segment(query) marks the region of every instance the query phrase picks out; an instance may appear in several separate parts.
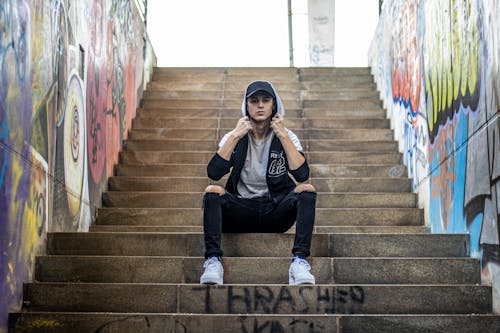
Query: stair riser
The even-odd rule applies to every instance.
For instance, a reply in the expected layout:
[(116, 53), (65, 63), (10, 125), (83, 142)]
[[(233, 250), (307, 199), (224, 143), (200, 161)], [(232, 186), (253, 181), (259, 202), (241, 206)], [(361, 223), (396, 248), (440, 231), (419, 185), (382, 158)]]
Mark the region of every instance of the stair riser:
[[(356, 118), (355, 120), (344, 118), (340, 118), (336, 120), (329, 118), (324, 118), (308, 119), (304, 120), (295, 118), (286, 118), (286, 126), (292, 130), (305, 128), (310, 129), (347, 129), (351, 128), (378, 129), (387, 129), (389, 124), (387, 119), (365, 118)], [(210, 118), (191, 118), (168, 119), (164, 118), (156, 119), (146, 119), (136, 118), (133, 123), (133, 127), (138, 129), (145, 128), (174, 128), (179, 129), (183, 128), (190, 129), (195, 129), (218, 128), (219, 124), (218, 119)], [(235, 126), (237, 122), (237, 118), (233, 119), (221, 119), (220, 124), (221, 132), (226, 132), (232, 130)]]
[(129, 139), (134, 140), (147, 140), (170, 139), (179, 139), (202, 140), (214, 140), (218, 141), (219, 137), (217, 129), (177, 129), (155, 128), (151, 128), (149, 129), (134, 129), (129, 132)]
[(341, 165), (342, 161), (336, 161), (340, 164), (310, 164), (310, 176), (313, 177), (386, 177), (393, 177), (397, 178), (406, 176), (407, 172), (405, 167), (401, 165)]
[(210, 183), (207, 178), (153, 178), (149, 177), (139, 178), (113, 177), (108, 180), (108, 187), (110, 191), (136, 191), (181, 192), (200, 192), (205, 190), (205, 189)]
[(180, 313), (277, 314), (333, 314), (406, 313), (417, 314), (438, 312), (447, 314), (478, 313), (487, 313), (491, 304), (491, 289), (484, 286), (357, 286), (250, 286), (223, 286), (215, 287), (196, 285), (159, 285), (149, 284), (145, 285), (127, 284), (108, 285), (92, 284), (28, 284), (25, 288), (24, 297), (29, 303), (28, 309), (35, 311), (51, 310), (56, 311), (104, 311), (121, 312)]
[(374, 165), (391, 163), (396, 164), (400, 163), (402, 159), (401, 155), (397, 153), (378, 153), (370, 151), (365, 152), (357, 151), (356, 152), (348, 151), (343, 152), (339, 149), (341, 151), (317, 152), (307, 153), (308, 163), (319, 164), (331, 164), (335, 163), (352, 164), (370, 164)]
[[(37, 258), (36, 273), (36, 281), (49, 282), (88, 282), (111, 283), (198, 283), (203, 270), (203, 258), (124, 257), (45, 256)], [(317, 284), (347, 284), (351, 283), (362, 284), (473, 284), (480, 283), (480, 274), (479, 261), (471, 259), (347, 259), (311, 258), (309, 262)], [(222, 260), (225, 268), (224, 284), (288, 284), (288, 270), (291, 259), (257, 258), (226, 258)]]
[[(398, 178), (406, 176), (406, 167), (399, 165), (354, 165), (310, 164), (310, 176), (323, 178), (328, 177), (393, 177)], [(115, 166), (116, 176), (140, 176), (179, 177), (207, 177), (206, 164), (177, 164), (154, 165), (144, 166), (124, 165), (120, 164)]]
[[(405, 257), (467, 257), (468, 251), (466, 235), (412, 234), (314, 234), (311, 248), (311, 257)], [(203, 234), (104, 233), (93, 233), (81, 235), (77, 233), (49, 234), (47, 250), (47, 254), (80, 255), (131, 255), (146, 256), (150, 255), (161, 256), (204, 256), (204, 247)], [(260, 257), (290, 256), (293, 245), (294, 234), (223, 234), (222, 249), (226, 256), (245, 257), (251, 256)], [(254, 244), (261, 244), (257, 248)]]
[[(339, 139), (348, 140), (377, 141), (392, 140), (392, 132), (387, 129), (362, 129), (344, 130), (340, 129), (324, 130), (319, 130), (309, 129), (305, 131), (301, 129), (297, 129), (293, 132), (301, 139), (326, 139), (335, 140)], [(215, 140), (219, 141), (220, 137), (226, 133), (215, 129), (173, 129), (152, 128), (148, 129), (132, 129), (129, 134), (129, 139), (134, 140), (147, 140), (170, 139), (210, 140)]]
[[(199, 80), (194, 79), (190, 80), (166, 80), (168, 79), (156, 80), (148, 83), (148, 89), (155, 90), (159, 89), (164, 90), (190, 90), (201, 91), (205, 90), (212, 91), (222, 91), (223, 88), (226, 91), (239, 91), (242, 95), (247, 85), (251, 80), (241, 80), (222, 82), (220, 78), (209, 80)], [(302, 89), (312, 91), (329, 91), (334, 92), (338, 89), (347, 90), (376, 90), (376, 83), (364, 81), (365, 82), (354, 82), (334, 80), (317, 82), (311, 81), (293, 82), (293, 80), (284, 81), (282, 80), (273, 80), (272, 82), (279, 93), (283, 91), (298, 91)]]
[[(216, 98), (217, 99), (195, 100), (167, 99), (146, 99), (142, 101), (142, 108), (160, 108), (164, 107), (173, 108), (200, 108), (204, 107), (215, 108), (236, 108), (242, 104), (242, 99), (237, 99), (233, 100)], [(286, 110), (288, 108), (297, 109), (302, 107), (302, 102), (297, 100), (283, 100), (282, 102)]]
[[(500, 317), (485, 315), (414, 315), (409, 316), (395, 315), (326, 316), (322, 315), (296, 315), (291, 316), (277, 315), (222, 315), (168, 314), (135, 314), (87, 313), (83, 314), (73, 313), (56, 313), (52, 314), (31, 312), (28, 316), (20, 317), (20, 313), (12, 314), (12, 322), (16, 321), (16, 327), (12, 328), (12, 332), (42, 332), (58, 333), (79, 332), (87, 333), (96, 332), (105, 328), (110, 332), (129, 332), (140, 333), (163, 332), (186, 332), (195, 333), (218, 332), (223, 333), (246, 332), (256, 332), (269, 333), (273, 332), (292, 333), (302, 332), (333, 333), (338, 332), (363, 333), (367, 332), (376, 333), (399, 332), (411, 333), (436, 332), (471, 333), (471, 332), (496, 333), (500, 323)], [(47, 322), (47, 326), (39, 325)]]
[(340, 318), (336, 316), (286, 315), (236, 315), (232, 316), (224, 315), (162, 314), (124, 314), (102, 313), (57, 313), (51, 314), (30, 312), (29, 314), (19, 318), (19, 313), (11, 317), (12, 321), (16, 321), (16, 327), (11, 329), (13, 333), (28, 332), (60, 333), (77, 332), (83, 333), (106, 332), (152, 333), (157, 332), (184, 332), (197, 333), (218, 332), (223, 333), (246, 332), (279, 332), (286, 333), (307, 332), (328, 333), (337, 332)]
[(387, 129), (319, 129), (312, 129), (308, 128), (302, 136), (306, 139), (327, 139), (334, 140), (338, 139), (349, 140), (358, 140), (365, 141), (376, 140), (374, 141), (393, 140), (393, 134), (391, 130)]
[[(391, 156), (399, 157), (397, 162), (401, 162), (401, 154), (397, 153), (397, 147), (395, 143), (382, 141), (350, 141), (344, 140), (340, 141), (330, 140), (303, 140), (301, 143), (306, 150), (310, 152), (321, 152), (326, 156), (326, 152), (345, 152), (340, 158), (356, 155), (358, 157), (362, 157), (364, 153), (375, 153), (378, 155), (385, 153), (384, 157)], [(166, 151), (175, 151), (198, 152), (208, 151), (215, 152), (218, 148), (218, 140), (170, 140), (129, 140), (126, 144), (126, 150), (143, 150)], [(334, 153), (331, 159), (338, 158)], [(392, 163), (393, 158), (389, 161), (385, 161), (385, 163)], [(382, 157), (380, 163), (384, 163)], [(355, 152), (364, 152), (362, 154)]]
[[(287, 99), (281, 100), (285, 109), (316, 108), (325, 108), (333, 110), (342, 110), (346, 111), (363, 109), (364, 110), (374, 110), (383, 111), (381, 101), (363, 98), (362, 99), (352, 100), (343, 99), (315, 100), (306, 100), (302, 101), (295, 99)], [(213, 96), (212, 98), (203, 100), (189, 100), (170, 98), (172, 99), (144, 99), (141, 104), (143, 108), (201, 108), (205, 107), (210, 108), (236, 108), (241, 107), (242, 100), (239, 98), (233, 100), (225, 98), (221, 100), (218, 96)]]
[(340, 118), (347, 114), (351, 117), (381, 118), (385, 118), (386, 113), (385, 110), (373, 109), (364, 108), (360, 107), (354, 110), (333, 109), (328, 107), (318, 108), (304, 108), (304, 117), (312, 119), (317, 118), (326, 118), (330, 117), (335, 118)]
[(318, 76), (333, 75), (341, 76), (346, 75), (350, 76), (361, 75), (371, 75), (370, 68), (366, 67), (311, 67), (303, 68), (281, 67), (218, 67), (220, 68), (212, 67), (207, 68), (205, 67), (159, 67), (155, 69), (155, 73), (162, 74), (175, 74), (179, 75), (192, 74), (208, 74), (241, 75), (249, 75), (264, 74), (268, 75), (273, 74), (302, 75), (316, 75)]
[[(243, 90), (223, 90), (219, 87), (213, 90), (179, 89), (155, 89), (147, 90), (142, 98), (145, 100), (173, 99), (188, 100), (220, 100), (222, 99), (232, 101), (242, 101), (243, 95)], [(311, 101), (332, 100), (350, 100), (354, 99), (379, 101), (379, 95), (377, 91), (373, 89), (354, 90), (350, 89), (337, 90), (318, 92), (312, 92), (305, 90), (293, 89), (279, 90), (279, 96), (282, 101), (297, 100)]]
[[(181, 177), (177, 178), (171, 177), (111, 177), (108, 182), (110, 191), (136, 191), (181, 192), (198, 192), (202, 191), (211, 183), (206, 177)], [(411, 189), (411, 181), (403, 178), (312, 178), (311, 183), (318, 192), (409, 192)], [(139, 163), (140, 159), (131, 161), (125, 160), (128, 163)]]
[(397, 152), (397, 145), (395, 142), (387, 141), (367, 141), (355, 140), (351, 141), (347, 140), (305, 140), (303, 144), (307, 145), (307, 150), (311, 152), (320, 152), (341, 151), (352, 152), (356, 151), (369, 152), (375, 152), (379, 153), (383, 152), (396, 154), (399, 155)]
[[(190, 208), (201, 207), (202, 201), (202, 193), (184, 193), (152, 192), (114, 192), (113, 191), (103, 193), (102, 200), (104, 206), (109, 207), (154, 208)], [(387, 208), (391, 207), (398, 208), (416, 208), (417, 200), (416, 194), (411, 193), (342, 193), (320, 193), (317, 198), (317, 208)]]
[(411, 180), (403, 178), (311, 178), (311, 183), (318, 192), (411, 192)]
[[(317, 224), (312, 231), (315, 233), (386, 233), (390, 234), (397, 233), (428, 233), (429, 231), (428, 227), (418, 226), (346, 226), (324, 226)], [(116, 225), (90, 225), (90, 232), (130, 232), (134, 233), (155, 232), (169, 233), (190, 232), (199, 233), (203, 232), (203, 227), (191, 225), (184, 226), (178, 225), (175, 226), (161, 225), (150, 226), (146, 225), (135, 225), (120, 224)], [(295, 229), (293, 226), (287, 233), (293, 233)]]
[[(175, 150), (175, 146), (172, 151), (168, 151), (167, 149), (158, 151), (144, 150), (140, 150), (136, 151), (128, 150), (120, 152), (120, 163), (132, 165), (144, 165), (172, 163), (188, 164), (207, 163), (211, 159), (215, 152), (215, 149), (204, 152), (195, 150), (183, 152)], [(163, 147), (158, 143), (159, 148)], [(174, 146), (174, 144), (170, 145)]]
[[(131, 165), (148, 165), (173, 163), (190, 164), (206, 164), (215, 153), (215, 149), (204, 152), (197, 152), (193, 147), (193, 151), (180, 152), (174, 143), (162, 145), (159, 141), (155, 142), (151, 141), (141, 143), (137, 142), (127, 147), (127, 150), (120, 153), (120, 163)], [(313, 152), (306, 153), (309, 163), (324, 164), (336, 163), (341, 162), (347, 164), (375, 164), (392, 163), (396, 164), (400, 162), (402, 158), (400, 154), (396, 153), (385, 153), (350, 151), (332, 151), (330, 152)], [(204, 146), (210, 146), (209, 142)]]
[(326, 100), (316, 100), (318, 99), (310, 100), (304, 100), (302, 104), (304, 108), (324, 108), (336, 110), (349, 110), (353, 109), (374, 110), (383, 110), (381, 102), (377, 99), (366, 99), (348, 100), (334, 99), (333, 98)]
[[(362, 209), (358, 208), (350, 209), (326, 209), (318, 208), (316, 211), (316, 226), (323, 226), (423, 226), (423, 211), (419, 209), (397, 209), (393, 208), (385, 209)], [(127, 208), (98, 208), (98, 223), (110, 225), (137, 225), (151, 226), (155, 225), (164, 226), (201, 226), (202, 216), (202, 211), (198, 208), (185, 209)]]
[(334, 91), (337, 89), (360, 89), (365, 90), (367, 89), (376, 90), (377, 86), (372, 82), (344, 82), (344, 83), (337, 81), (301, 81), (301, 87), (306, 90), (311, 91)]
[[(208, 108), (204, 107), (196, 108), (175, 108), (166, 105), (160, 108), (144, 108), (138, 111), (137, 119), (156, 118), (217, 118), (233, 118), (242, 115), (240, 108)], [(347, 111), (342, 109), (320, 108), (295, 109), (287, 108), (285, 116), (286, 119), (293, 118), (300, 118), (303, 116), (307, 118), (325, 118), (327, 117), (342, 118), (348, 111), (349, 117), (384, 118), (386, 113), (384, 110), (357, 109)]]
[(500, 326), (500, 317), (490, 316), (480, 316), (476, 315), (464, 316), (429, 315), (429, 316), (346, 316), (341, 318), (342, 328), (342, 332), (362, 333), (364, 332), (377, 333), (398, 332), (413, 333), (436, 332), (463, 333), (481, 332), (482, 333), (497, 333)]

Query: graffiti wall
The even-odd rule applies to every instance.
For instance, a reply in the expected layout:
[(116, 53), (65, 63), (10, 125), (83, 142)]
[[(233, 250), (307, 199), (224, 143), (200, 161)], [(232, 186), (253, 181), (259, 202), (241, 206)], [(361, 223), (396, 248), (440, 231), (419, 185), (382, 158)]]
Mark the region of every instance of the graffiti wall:
[(372, 71), (392, 125), (415, 189), (419, 194), (420, 203), (426, 212), (426, 221), (434, 233), (469, 233), (471, 255), (481, 259), (483, 281), (493, 285), (495, 311), (500, 313), (500, 250), (499, 241), (500, 225), (499, 221), (500, 203), (500, 124), (498, 119), (500, 112), (500, 2), (493, 0), (387, 0), (384, 4), (379, 23), (369, 53)]
[(46, 231), (87, 231), (106, 184), (106, 179), (112, 172), (122, 141), (126, 136), (155, 59), (134, 1), (122, 0), (1, 0), (0, 5), (0, 332), (5, 331), (7, 313), (20, 307), (22, 296), (22, 283), (31, 277), (35, 255), (43, 253)]

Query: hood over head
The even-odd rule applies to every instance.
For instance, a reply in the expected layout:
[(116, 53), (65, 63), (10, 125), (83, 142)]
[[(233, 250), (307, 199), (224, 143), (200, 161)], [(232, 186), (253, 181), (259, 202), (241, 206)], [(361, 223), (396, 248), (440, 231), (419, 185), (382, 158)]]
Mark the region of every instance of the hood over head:
[(247, 98), (260, 91), (263, 91), (269, 94), (273, 97), (274, 101), (273, 111), (272, 116), (278, 113), (283, 116), (285, 115), (285, 110), (281, 100), (274, 87), (269, 81), (259, 80), (250, 83), (247, 87), (244, 94), (243, 99), (242, 105), (241, 109), (243, 116), (248, 116), (247, 105)]

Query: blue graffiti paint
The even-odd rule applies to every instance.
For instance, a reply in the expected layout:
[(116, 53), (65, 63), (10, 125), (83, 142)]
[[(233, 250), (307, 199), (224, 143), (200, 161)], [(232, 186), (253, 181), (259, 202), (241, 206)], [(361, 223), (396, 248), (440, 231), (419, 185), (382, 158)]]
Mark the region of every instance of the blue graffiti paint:
[(467, 128), (467, 118), (464, 112), (459, 112), (456, 116), (455, 136), (453, 139), (453, 149), (454, 155), (450, 158), (454, 158), (454, 168), (453, 172), (455, 176), (455, 180), (452, 184), (453, 188), (452, 197), (452, 204), (450, 214), (450, 224), (448, 232), (453, 233), (462, 233), (467, 232), (466, 218), (464, 212), (465, 179), (466, 166), (467, 162), (467, 152), (466, 145), (462, 145), (463, 142), (466, 142), (468, 129)]
[(473, 219), (469, 226), (470, 253), (471, 257), (482, 258), (482, 250), (481, 250), (479, 242), (480, 242), (481, 228), (483, 221), (483, 213), (480, 213)]

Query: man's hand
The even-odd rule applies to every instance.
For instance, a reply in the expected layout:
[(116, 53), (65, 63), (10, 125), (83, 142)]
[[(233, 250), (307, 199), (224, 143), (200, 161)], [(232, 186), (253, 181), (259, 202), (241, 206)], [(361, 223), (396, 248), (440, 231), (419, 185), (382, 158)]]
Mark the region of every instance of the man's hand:
[(285, 127), (284, 122), (284, 118), (280, 114), (276, 114), (272, 119), (270, 123), (271, 128), (274, 132), (277, 137), (281, 139), (287, 136), (286, 128)]
[(248, 132), (252, 130), (252, 124), (249, 118), (245, 116), (239, 119), (235, 128), (236, 129), (233, 129), (232, 133), (235, 138), (239, 139), (246, 135)]

